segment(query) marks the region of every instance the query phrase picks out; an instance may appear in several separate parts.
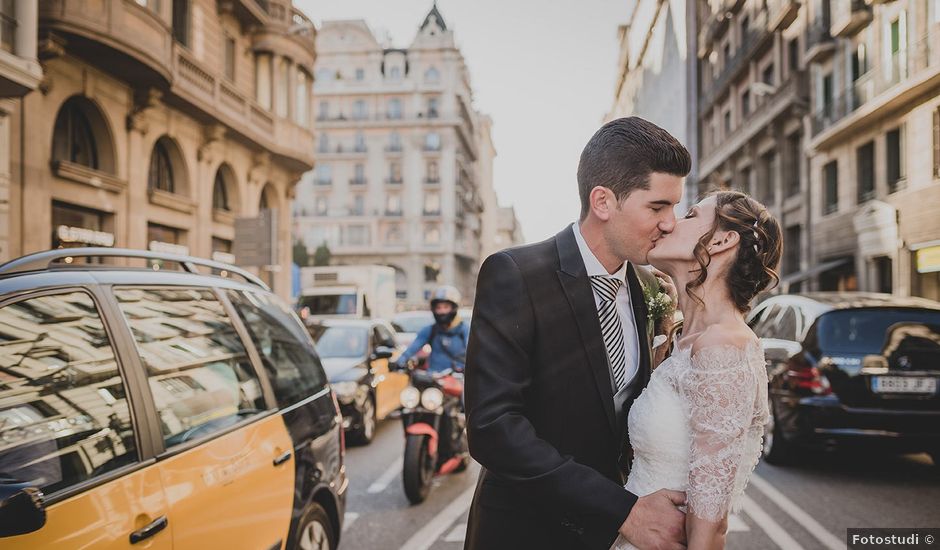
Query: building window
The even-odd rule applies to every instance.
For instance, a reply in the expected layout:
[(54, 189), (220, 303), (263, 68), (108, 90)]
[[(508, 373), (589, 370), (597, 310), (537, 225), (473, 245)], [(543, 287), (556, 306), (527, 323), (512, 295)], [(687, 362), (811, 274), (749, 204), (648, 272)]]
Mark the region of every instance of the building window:
[(269, 110), (272, 108), (272, 59), (270, 55), (266, 54), (258, 54), (255, 58), (255, 98), (258, 104), (264, 109)]
[(53, 155), (55, 160), (62, 161), (67, 161), (94, 169), (99, 169), (99, 161), (97, 145), (90, 121), (81, 107), (79, 98), (74, 98), (67, 101), (60, 110), (55, 123)]
[(822, 81), (822, 105), (821, 112), (824, 119), (828, 121), (831, 121), (833, 117), (834, 99), (833, 77), (832, 72), (823, 76)]
[(363, 120), (367, 118), (367, 111), (366, 104), (364, 100), (356, 100), (353, 105), (353, 118), (356, 120)]
[(903, 180), (905, 175), (904, 170), (904, 142), (903, 138), (902, 127), (890, 130), (886, 134), (886, 161), (887, 181), (890, 193), (898, 191), (902, 186)]
[(426, 151), (439, 151), (441, 147), (441, 141), (440, 134), (435, 132), (431, 132), (426, 135), (425, 140), (425, 147), (424, 147)]
[(796, 37), (788, 42), (788, 64), (791, 75), (799, 70), (799, 42)]
[(362, 132), (356, 132), (354, 139), (354, 148), (355, 152), (367, 152), (365, 137)]
[(390, 152), (400, 152), (402, 149), (401, 138), (398, 132), (392, 132), (389, 136), (389, 143), (387, 149)]
[(863, 42), (857, 45), (852, 57), (852, 76), (853, 82), (858, 80), (868, 72), (870, 68), (866, 44)]
[(332, 174), (331, 165), (327, 164), (321, 164), (316, 166), (315, 171), (315, 185), (332, 185)]
[(787, 137), (787, 164), (785, 165), (787, 181), (787, 197), (794, 196), (800, 192), (800, 187), (801, 173), (800, 169), (802, 153), (801, 148), (802, 135), (798, 133)]
[(881, 256), (873, 259), (874, 266), (876, 277), (876, 285), (877, 292), (889, 294), (893, 292), (893, 270), (891, 257)]
[(775, 80), (775, 74), (774, 76), (775, 67), (773, 63), (771, 63), (763, 70), (762, 77), (762, 82), (770, 86), (774, 86)]
[(395, 184), (403, 182), (402, 175), (402, 168), (400, 162), (391, 162), (389, 165), (389, 179), (388, 183), (392, 183)]
[(392, 80), (400, 80), (401, 78), (401, 68), (397, 66), (395, 66), (390, 69), (390, 71), (389, 75)]
[(318, 152), (325, 153), (329, 152), (329, 139), (327, 133), (320, 133), (318, 141)]
[(902, 16), (892, 21), (888, 27), (886, 39), (890, 48), (890, 56), (888, 65), (890, 82), (895, 83), (906, 77), (907, 62), (906, 51), (906, 19)]
[(172, 165), (168, 148), (164, 140), (160, 139), (155, 144), (151, 155), (148, 178), (148, 185), (149, 189), (163, 191), (169, 193), (175, 193), (176, 190)]
[(365, 196), (361, 194), (355, 194), (352, 199), (352, 203), (350, 209), (350, 215), (356, 216), (360, 216), (364, 215), (365, 211)]
[(427, 99), (427, 118), (438, 118), (439, 114), (439, 99), (436, 97), (432, 97)]
[(386, 227), (385, 234), (385, 242), (391, 244), (399, 244), (403, 242), (403, 237), (400, 224), (390, 224)]
[(737, 187), (740, 191), (750, 194), (754, 195), (751, 184), (751, 175), (752, 171), (750, 167), (746, 167), (741, 170), (739, 177), (739, 181)]
[(388, 106), (388, 111), (387, 115), (389, 119), (402, 119), (402, 105), (401, 100), (397, 98), (389, 99)]
[(741, 95), (742, 113), (743, 117), (749, 117), (751, 109), (750, 92), (749, 90), (745, 90)]
[(329, 102), (322, 99), (319, 103), (318, 113), (317, 120), (327, 120), (329, 117)]
[(363, 225), (356, 224), (344, 227), (344, 238), (343, 240), (345, 244), (359, 246), (368, 245), (370, 240), (369, 237), (368, 227)]
[(359, 81), (363, 81), (364, 80), (364, 76), (365, 74), (364, 69), (360, 68), (356, 68), (358, 69), (355, 69), (355, 80)]
[(426, 183), (437, 183), (440, 181), (439, 172), (439, 167), (437, 162), (432, 160), (427, 162), (426, 169)]
[[(434, 245), (440, 244), (441, 241), (440, 228), (437, 224), (426, 224), (424, 230), (424, 240), (425, 244)], [(429, 281), (427, 277), (428, 271), (426, 266), (426, 282), (436, 282), (439, 269), (434, 271), (434, 279)]]
[(868, 142), (857, 149), (856, 155), (857, 161), (858, 185), (858, 204), (863, 203), (874, 198), (875, 194), (874, 161), (874, 142)]
[(398, 193), (389, 193), (386, 198), (386, 215), (393, 216), (399, 216), (402, 214), (402, 210), (401, 195)]
[(823, 176), (825, 184), (824, 211), (824, 215), (838, 211), (838, 164), (835, 159), (825, 165), (823, 171)]
[(224, 59), (225, 75), (228, 80), (234, 82), (236, 70), (236, 42), (234, 38), (227, 35), (225, 35), (224, 42)]
[(366, 183), (365, 174), (365, 169), (364, 165), (360, 163), (356, 163), (354, 166), (354, 176), (350, 183), (356, 185), (363, 185)]
[(725, 111), (723, 116), (724, 128), (726, 138), (730, 134), (732, 130), (731, 113), (730, 109)]
[(328, 197), (324, 196), (318, 196), (315, 200), (315, 214), (323, 216), (328, 213), (329, 201)]
[(220, 168), (216, 173), (213, 190), (213, 210), (230, 211), (230, 207), (226, 183), (223, 176), (222, 170)]
[(426, 70), (424, 75), (424, 79), (428, 82), (435, 82), (439, 81), (440, 77), (440, 73), (435, 67), (431, 67)]
[(430, 192), (426, 192), (424, 196), (423, 214), (431, 216), (440, 215), (441, 211), (440, 194), (435, 191)]
[(801, 242), (801, 226), (797, 225), (786, 228), (784, 247), (785, 256), (784, 261), (784, 274), (794, 273), (800, 270)]
[(308, 127), (309, 123), (308, 106), (311, 100), (311, 96), (309, 86), (310, 78), (304, 70), (298, 68), (295, 77), (295, 99), (294, 122), (303, 127)]
[(176, 41), (186, 47), (190, 47), (190, 4), (189, 0), (173, 0), (172, 8), (173, 36)]
[(766, 204), (772, 204), (775, 198), (776, 192), (776, 182), (775, 178), (777, 169), (776, 162), (777, 157), (776, 152), (772, 151), (761, 156), (759, 162), (759, 170), (756, 185), (756, 198), (760, 201)]

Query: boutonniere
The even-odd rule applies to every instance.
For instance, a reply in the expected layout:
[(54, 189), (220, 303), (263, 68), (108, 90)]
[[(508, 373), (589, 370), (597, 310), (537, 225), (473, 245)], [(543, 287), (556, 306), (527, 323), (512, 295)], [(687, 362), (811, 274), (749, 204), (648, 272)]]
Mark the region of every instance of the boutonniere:
[(675, 311), (675, 304), (670, 295), (666, 293), (658, 282), (658, 279), (654, 279), (655, 282), (650, 282), (642, 284), (643, 293), (648, 312), (647, 319), (647, 330), (653, 349), (666, 342), (666, 334), (655, 335), (656, 328), (662, 327), (664, 319), (671, 319)]

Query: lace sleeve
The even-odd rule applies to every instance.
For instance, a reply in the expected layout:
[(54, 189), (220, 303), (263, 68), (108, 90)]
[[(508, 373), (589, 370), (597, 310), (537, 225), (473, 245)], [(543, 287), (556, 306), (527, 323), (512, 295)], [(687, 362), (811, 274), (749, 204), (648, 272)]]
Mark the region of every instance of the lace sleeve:
[(679, 385), (690, 408), (690, 425), (691, 437), (689, 482), (687, 496), (689, 513), (708, 521), (720, 521), (729, 511), (736, 492), (737, 481), (753, 419), (760, 382), (755, 370), (749, 363), (749, 350), (731, 346), (705, 346), (692, 357), (690, 368)]

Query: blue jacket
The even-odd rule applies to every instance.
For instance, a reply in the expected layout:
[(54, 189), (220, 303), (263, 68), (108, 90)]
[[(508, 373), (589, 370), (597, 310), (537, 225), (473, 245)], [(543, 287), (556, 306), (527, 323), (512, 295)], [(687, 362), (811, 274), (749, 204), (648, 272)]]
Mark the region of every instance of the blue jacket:
[[(470, 325), (462, 320), (459, 324), (447, 330), (439, 328), (435, 330), (433, 324), (425, 327), (418, 332), (415, 339), (408, 348), (397, 360), (397, 365), (402, 366), (426, 344), (431, 343), (431, 352), (428, 359), (428, 369), (433, 372), (440, 372), (450, 368), (459, 371), (463, 371), (465, 364), (466, 349), (469, 338)], [(432, 331), (435, 335), (432, 342)]]

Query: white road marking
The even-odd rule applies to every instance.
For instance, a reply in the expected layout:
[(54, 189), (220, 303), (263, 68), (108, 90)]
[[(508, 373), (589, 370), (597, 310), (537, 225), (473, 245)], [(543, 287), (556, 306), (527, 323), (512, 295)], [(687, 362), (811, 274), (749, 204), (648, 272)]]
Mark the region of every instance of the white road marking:
[(360, 516), (360, 513), (350, 512), (346, 512), (344, 516), (343, 528), (341, 529), (345, 532)]
[(841, 540), (826, 529), (817, 521), (767, 481), (756, 474), (751, 474), (750, 485), (757, 489), (798, 523), (820, 542), (822, 546), (831, 550), (844, 550), (846, 541)]
[(743, 520), (738, 514), (730, 514), (728, 520), (728, 532), (746, 532), (750, 531), (750, 527)]
[(389, 484), (397, 478), (401, 472), (403, 465), (403, 458), (399, 456), (382, 475), (373, 483), (367, 488), (367, 493), (374, 494), (384, 491), (389, 485)]
[(782, 527), (777, 523), (746, 494), (742, 496), (743, 510), (767, 535), (781, 550), (803, 550), (803, 547)]
[(437, 541), (443, 532), (469, 508), (476, 487), (472, 484), (467, 490), (455, 499), (443, 510), (407, 541), (402, 546), (400, 550), (426, 550)]
[(444, 538), (444, 542), (464, 542), (467, 528), (467, 524), (457, 524), (451, 532)]

